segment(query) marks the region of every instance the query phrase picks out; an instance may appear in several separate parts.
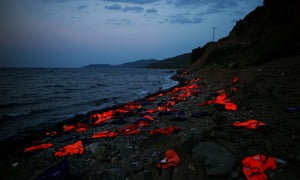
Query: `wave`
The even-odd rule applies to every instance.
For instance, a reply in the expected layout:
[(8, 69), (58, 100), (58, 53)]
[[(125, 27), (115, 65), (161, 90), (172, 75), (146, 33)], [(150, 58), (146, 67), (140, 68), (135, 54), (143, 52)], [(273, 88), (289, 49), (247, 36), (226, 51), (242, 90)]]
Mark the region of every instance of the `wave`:
[(55, 84), (53, 85), (49, 85), (41, 86), (44, 88), (62, 88), (66, 87), (63, 85)]
[[(78, 114), (84, 114), (93, 111), (132, 101), (171, 87), (176, 85), (178, 82), (168, 79), (175, 74), (162, 70), (126, 69), (118, 71), (116, 69), (103, 71), (89, 71), (78, 69), (74, 77), (74, 70), (54, 70), (50, 73), (43, 70), (38, 70), (39, 76), (31, 71), (24, 71), (33, 78), (31, 83), (25, 83), (21, 89), (15, 89), (18, 91), (10, 91), (6, 92), (5, 101), (0, 102), (0, 118), (1, 126), (0, 137), (13, 133), (23, 131), (25, 127), (29, 127), (41, 123), (52, 123), (72, 117)], [(18, 77), (12, 80), (15, 82), (23, 82), (27, 80)], [(0, 88), (3, 93), (4, 90)]]
[(1, 121), (4, 120), (14, 119), (30, 115), (31, 113), (32, 115), (32, 111), (25, 111), (27, 112), (22, 112), (8, 113), (0, 114), (0, 119)]
[(0, 108), (12, 108), (20, 106), (30, 105), (37, 104), (41, 104), (41, 102), (24, 102), (20, 103), (14, 102), (15, 103), (0, 104)]

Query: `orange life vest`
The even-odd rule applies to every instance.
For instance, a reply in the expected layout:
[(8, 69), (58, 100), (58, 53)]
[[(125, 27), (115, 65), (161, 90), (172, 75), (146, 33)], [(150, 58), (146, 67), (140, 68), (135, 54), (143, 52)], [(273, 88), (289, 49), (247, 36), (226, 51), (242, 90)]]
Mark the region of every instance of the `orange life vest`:
[(123, 134), (126, 135), (130, 135), (139, 134), (141, 131), (138, 129), (125, 129), (127, 130), (123, 131)]
[(109, 138), (114, 137), (118, 135), (118, 133), (109, 131), (101, 131), (103, 132), (98, 132), (94, 134), (93, 134), (92, 138)]
[(145, 100), (148, 101), (155, 101), (156, 99), (156, 97), (152, 96), (154, 97), (149, 97)]
[(150, 130), (149, 134), (151, 135), (156, 134), (166, 134), (164, 135), (170, 134), (176, 131), (179, 131), (180, 129), (171, 125), (171, 126), (164, 128), (159, 128), (151, 130)]
[(227, 110), (236, 111), (237, 109), (237, 108), (236, 104), (235, 104), (231, 102), (227, 102), (229, 103), (225, 103), (225, 110)]
[(243, 172), (247, 179), (248, 180), (266, 180), (267, 178), (266, 174), (264, 172), (265, 170), (270, 168), (271, 169), (276, 170), (277, 168), (276, 159), (273, 157), (266, 157), (265, 155), (259, 154), (255, 154), (257, 155), (249, 156), (243, 159), (242, 163), (243, 167)]
[(236, 121), (233, 123), (233, 126), (238, 127), (245, 127), (249, 129), (255, 129), (260, 126), (266, 126), (266, 122), (265, 124), (264, 122), (252, 119), (248, 120), (244, 122)]
[(114, 113), (114, 111), (112, 110), (108, 110), (108, 111), (100, 113), (97, 113), (91, 116), (97, 120), (93, 123), (96, 125), (98, 125), (104, 122), (105, 121), (106, 121), (112, 118)]
[(79, 132), (83, 132), (88, 130), (88, 124), (83, 123), (79, 122), (77, 122), (76, 126), (76, 130), (74, 131)]
[(77, 128), (73, 125), (64, 125), (63, 128), (64, 131), (70, 131), (74, 129), (75, 129)]
[(81, 140), (79, 140), (73, 144), (67, 145), (57, 150), (54, 155), (57, 156), (61, 156), (59, 157), (63, 156), (70, 155), (75, 155), (77, 154), (82, 155), (84, 151), (84, 147)]
[(145, 118), (147, 120), (152, 121), (150, 122), (154, 121), (154, 118), (153, 117), (149, 115), (146, 115), (142, 117)]
[(179, 156), (175, 150), (170, 149), (165, 152), (165, 157), (164, 159), (160, 161), (161, 162), (157, 164), (156, 167), (159, 168), (165, 169), (171, 167), (175, 167), (179, 165), (180, 161), (180, 160)]
[(48, 136), (54, 136), (58, 134), (58, 132), (56, 131), (52, 131), (50, 132), (46, 132), (45, 135)]
[(149, 126), (149, 123), (145, 121), (139, 121), (139, 122), (132, 124), (129, 125), (125, 127), (121, 128), (118, 129), (118, 132), (120, 132), (124, 134), (124, 135), (128, 135), (139, 134), (140, 132), (139, 128), (145, 127)]
[(224, 105), (224, 109), (226, 110), (235, 111), (237, 110), (237, 105), (235, 103), (231, 102), (231, 100), (226, 97), (228, 96), (224, 93), (221, 94), (216, 97), (215, 103), (218, 104), (222, 104)]
[(238, 76), (235, 76), (232, 81), (232, 83), (237, 83), (238, 81)]
[(150, 109), (145, 112), (147, 112), (151, 114), (157, 111), (154, 109)]
[(45, 143), (43, 144), (37, 145), (29, 147), (24, 149), (24, 152), (28, 152), (38, 150), (46, 149), (51, 147), (54, 145), (51, 143)]

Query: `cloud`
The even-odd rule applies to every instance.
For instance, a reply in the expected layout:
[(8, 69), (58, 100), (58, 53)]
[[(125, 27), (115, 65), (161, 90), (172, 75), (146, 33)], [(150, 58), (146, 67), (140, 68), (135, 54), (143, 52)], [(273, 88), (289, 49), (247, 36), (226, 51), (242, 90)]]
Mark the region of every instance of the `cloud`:
[(193, 19), (193, 23), (196, 24), (201, 23), (202, 22), (202, 18), (198, 17), (194, 17)]
[(148, 9), (147, 8), (146, 13), (150, 14), (153, 13), (157, 13), (157, 10), (154, 8), (150, 8), (152, 9)]
[(127, 6), (123, 8), (123, 9), (124, 12), (128, 12), (129, 11), (138, 13), (144, 11), (144, 8), (139, 6)]
[(171, 16), (165, 21), (173, 24), (192, 24), (201, 23), (202, 21), (203, 20), (199, 17), (198, 16), (194, 17), (189, 17), (189, 14), (177, 14), (173, 16)]
[(178, 7), (187, 6), (208, 6), (212, 8), (221, 9), (222, 9), (230, 7), (234, 7), (238, 5), (237, 4), (236, 0), (168, 0), (167, 2), (168, 4), (172, 4)]
[(122, 7), (122, 6), (118, 4), (114, 4), (109, 6), (105, 6), (105, 9), (110, 10), (116, 10), (126, 12), (132, 12), (139, 13), (144, 11), (144, 8), (140, 6), (127, 6), (123, 8)]
[(223, 9), (232, 7), (236, 7), (238, 5), (236, 1), (234, 0), (220, 0), (216, 2), (212, 7), (212, 8), (219, 9)]
[(58, 3), (71, 2), (78, 1), (80, 0), (38, 0), (38, 1), (46, 3), (53, 3), (51, 2), (56, 3), (57, 2)]
[(202, 16), (205, 15), (215, 14), (224, 12), (224, 10), (220, 9), (210, 8), (198, 14)]
[(128, 19), (124, 18), (122, 19), (108, 19), (107, 21), (112, 24), (119, 25), (125, 25), (132, 24), (132, 21)]
[(80, 10), (86, 9), (88, 6), (86, 5), (79, 5), (77, 9)]
[(120, 10), (123, 8), (118, 4), (112, 4), (114, 5), (106, 6), (105, 5), (105, 9), (112, 10)]
[(153, 3), (161, 0), (103, 0), (106, 1), (112, 2), (127, 3), (140, 4), (144, 4)]
[(208, 3), (212, 3), (217, 1), (219, 0), (169, 0), (166, 2), (170, 4), (174, 4), (174, 5), (179, 7), (182, 6), (196, 5), (200, 5), (203, 4), (203, 5)]

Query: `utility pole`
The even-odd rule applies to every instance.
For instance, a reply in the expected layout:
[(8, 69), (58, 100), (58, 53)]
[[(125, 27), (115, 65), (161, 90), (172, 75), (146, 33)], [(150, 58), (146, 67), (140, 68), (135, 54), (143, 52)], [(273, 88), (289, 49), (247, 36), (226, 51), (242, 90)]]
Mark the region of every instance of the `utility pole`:
[(213, 32), (212, 41), (214, 41), (215, 35), (215, 31), (216, 27), (213, 27)]

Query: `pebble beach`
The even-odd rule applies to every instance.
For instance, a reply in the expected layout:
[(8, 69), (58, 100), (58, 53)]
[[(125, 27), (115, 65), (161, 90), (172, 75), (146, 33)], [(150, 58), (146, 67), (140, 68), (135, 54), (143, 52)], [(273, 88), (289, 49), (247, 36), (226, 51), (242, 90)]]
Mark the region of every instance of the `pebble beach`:
[[(167, 179), (179, 180), (186, 179), (192, 180), (201, 179), (213, 180), (218, 179), (247, 179), (245, 166), (242, 162), (248, 157), (258, 155), (269, 158), (273, 158), (275, 163), (261, 170), (259, 174), (271, 179), (296, 179), (300, 177), (299, 170), (300, 151), (299, 138), (300, 129), (298, 108), (299, 104), (299, 85), (293, 83), (300, 72), (298, 66), (292, 64), (299, 63), (296, 59), (288, 59), (291, 63), (281, 63), (284, 61), (276, 61), (263, 65), (240, 70), (224, 69), (209, 67), (197, 72), (180, 72), (174, 78), (180, 82), (178, 86), (146, 97), (142, 99), (82, 115), (76, 116), (57, 125), (51, 129), (41, 130), (22, 138), (13, 138), (1, 143), (1, 179), (102, 179), (154, 180)], [(178, 155), (180, 161), (169, 167), (159, 169), (159, 164), (166, 156), (167, 150), (174, 150)], [(74, 150), (70, 151), (63, 148), (78, 142), (81, 144)], [(255, 125), (247, 126), (247, 120), (257, 120)], [(51, 144), (46, 148), (39, 148), (43, 144)], [(221, 94), (223, 102), (218, 102)]]

